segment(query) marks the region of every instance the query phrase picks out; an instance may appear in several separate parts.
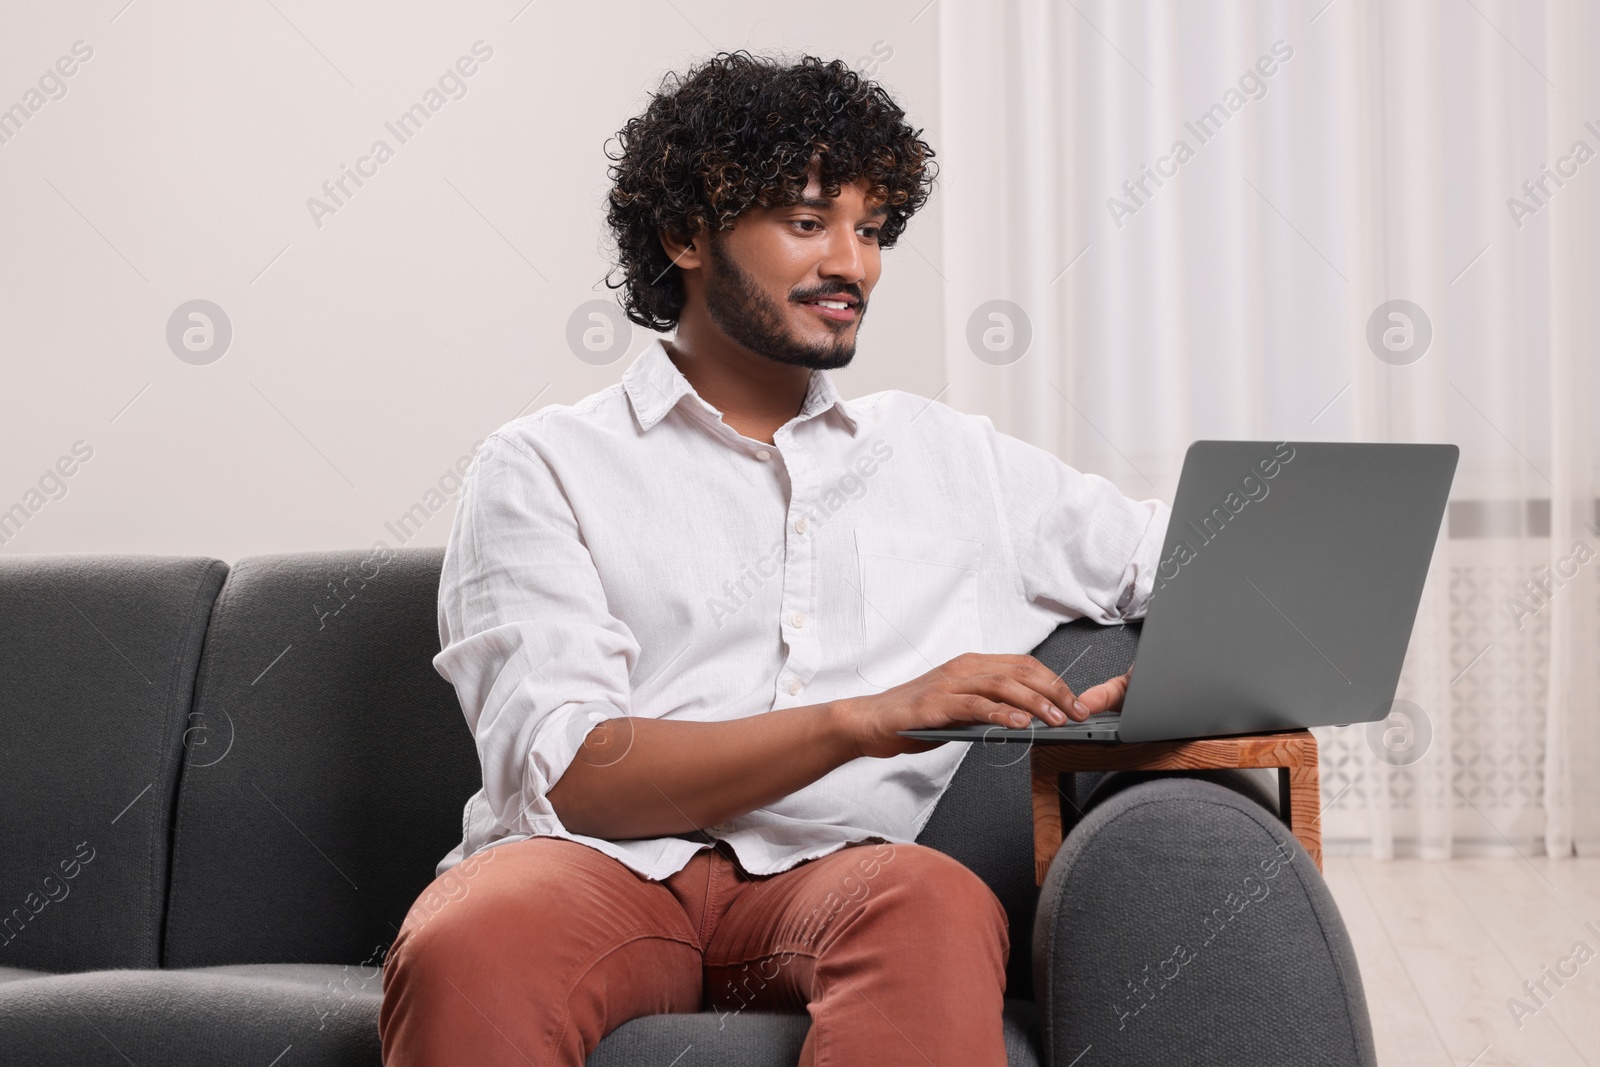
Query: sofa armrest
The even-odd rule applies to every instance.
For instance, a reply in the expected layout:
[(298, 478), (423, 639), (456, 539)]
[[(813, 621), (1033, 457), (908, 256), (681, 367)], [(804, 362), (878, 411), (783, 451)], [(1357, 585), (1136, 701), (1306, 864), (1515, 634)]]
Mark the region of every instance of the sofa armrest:
[(1043, 884), (1034, 926), (1033, 965), (1045, 1064), (1067, 1067), (1090, 1046), (1095, 1064), (1211, 1063), (1242, 1067), (1296, 1063), (1373, 1065), (1375, 1060), (1370, 1024), (1352, 945), (1328, 889), (1310, 858), (1245, 776), (1236, 781), (1170, 775), (1101, 785), (1085, 816), (1064, 842)]

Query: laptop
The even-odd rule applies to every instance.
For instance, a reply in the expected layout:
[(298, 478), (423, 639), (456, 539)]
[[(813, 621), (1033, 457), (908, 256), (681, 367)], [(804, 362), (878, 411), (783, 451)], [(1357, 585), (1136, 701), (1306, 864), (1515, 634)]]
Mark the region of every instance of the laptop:
[(899, 731), (901, 735), (924, 740), (1003, 742), (1134, 742), (1207, 738), (1376, 721), (1389, 715), (1460, 452), (1456, 445), (1200, 440), (1186, 454), (1122, 710), (1058, 727), (1034, 719), (1028, 727), (1012, 728), (980, 723), (948, 728)]

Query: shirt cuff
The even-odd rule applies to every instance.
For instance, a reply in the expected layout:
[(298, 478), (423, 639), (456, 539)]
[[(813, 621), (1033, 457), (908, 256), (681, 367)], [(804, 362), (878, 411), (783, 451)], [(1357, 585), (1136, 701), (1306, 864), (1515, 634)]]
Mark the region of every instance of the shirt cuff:
[(1140, 502), (1151, 507), (1152, 515), (1133, 553), (1123, 577), (1123, 593), (1116, 605), (1119, 617), (1124, 620), (1140, 619), (1145, 615), (1153, 589), (1171, 513), (1170, 506), (1156, 498)]
[(549, 791), (574, 760), (587, 735), (604, 719), (622, 717), (619, 709), (605, 700), (563, 704), (546, 716), (535, 730), (526, 761), (521, 804), (521, 818), (530, 834), (545, 834), (557, 831), (568, 832), (548, 800)]

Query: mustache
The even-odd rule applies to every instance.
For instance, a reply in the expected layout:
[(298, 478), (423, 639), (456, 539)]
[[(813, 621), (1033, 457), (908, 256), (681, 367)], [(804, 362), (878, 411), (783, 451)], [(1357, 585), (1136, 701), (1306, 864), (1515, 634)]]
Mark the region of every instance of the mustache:
[(797, 302), (804, 302), (819, 299), (824, 299), (844, 295), (852, 296), (859, 307), (864, 308), (866, 303), (863, 295), (857, 286), (843, 286), (822, 290), (812, 291), (797, 295), (792, 298)]

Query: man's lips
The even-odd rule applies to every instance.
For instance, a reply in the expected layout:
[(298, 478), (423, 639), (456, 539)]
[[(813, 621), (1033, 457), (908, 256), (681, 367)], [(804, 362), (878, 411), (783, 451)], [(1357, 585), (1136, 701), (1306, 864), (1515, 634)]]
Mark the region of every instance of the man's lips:
[[(850, 322), (855, 320), (858, 314), (858, 308), (851, 297), (844, 296), (819, 298), (809, 301), (801, 301), (803, 305), (831, 321), (842, 322)], [(836, 304), (843, 303), (845, 307), (829, 307), (818, 301)]]

